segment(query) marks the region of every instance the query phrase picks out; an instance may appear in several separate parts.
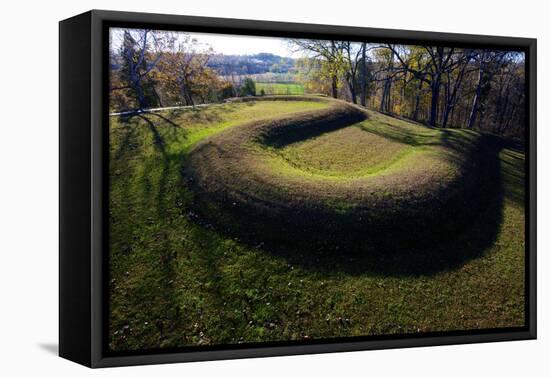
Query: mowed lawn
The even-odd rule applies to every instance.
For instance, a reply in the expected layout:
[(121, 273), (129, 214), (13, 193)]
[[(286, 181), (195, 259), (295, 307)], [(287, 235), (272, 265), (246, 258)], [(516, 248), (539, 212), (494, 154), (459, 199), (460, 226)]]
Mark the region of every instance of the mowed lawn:
[(268, 83), (256, 82), (255, 85), (256, 89), (256, 93), (259, 95), (263, 89), (265, 95), (299, 95), (304, 94), (304, 89), (302, 84), (292, 83)]
[[(469, 232), (455, 235), (448, 245), (437, 246), (442, 253), (440, 258), (414, 250), (408, 255), (369, 256), (336, 251), (332, 253), (290, 249), (275, 252), (264, 250), (262, 242), (245, 244), (238, 238), (220, 233), (207, 222), (200, 221), (193, 208), (193, 194), (186, 189), (181, 173), (187, 154), (197, 142), (224, 129), (250, 121), (321, 108), (327, 105), (316, 102), (261, 101), (218, 105), (202, 108), (144, 114), (127, 119), (110, 117), (110, 289), (109, 346), (115, 351), (167, 347), (314, 339), (321, 338), (523, 326), (524, 322), (524, 156), (522, 152), (506, 148), (500, 150), (499, 199), (474, 221)], [(280, 150), (280, 158), (297, 169), (330, 176), (364, 174), (380, 171), (398, 163), (401, 157), (424, 147), (416, 142), (438, 144), (438, 131), (371, 112), (367, 121)], [(373, 152), (363, 158), (361, 145)], [(373, 137), (366, 139), (360, 129), (368, 130)]]

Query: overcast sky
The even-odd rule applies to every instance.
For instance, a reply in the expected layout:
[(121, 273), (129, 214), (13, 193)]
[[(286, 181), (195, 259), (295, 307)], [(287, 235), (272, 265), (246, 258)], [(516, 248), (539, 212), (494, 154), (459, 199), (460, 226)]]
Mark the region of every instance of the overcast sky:
[(289, 57), (294, 56), (289, 49), (286, 40), (281, 38), (267, 37), (243, 36), (215, 34), (199, 33), (188, 33), (196, 38), (199, 42), (207, 44), (211, 46), (215, 52), (227, 55), (250, 55), (265, 52), (285, 57)]
[[(293, 53), (288, 47), (286, 40), (282, 38), (270, 37), (243, 36), (224, 34), (200, 33), (189, 33), (177, 32), (174, 34), (189, 35), (197, 40), (205, 49), (209, 46), (217, 53), (221, 53), (227, 55), (251, 55), (259, 53), (270, 53), (285, 57), (299, 57), (300, 54)], [(111, 39), (114, 49), (120, 47), (122, 31), (125, 29), (111, 28), (111, 32), (114, 38)]]
[[(260, 53), (271, 53), (279, 56), (286, 57), (300, 58), (304, 56), (305, 52), (293, 52), (289, 47), (286, 39), (275, 37), (243, 36), (227, 34), (199, 33), (177, 32), (169, 32), (182, 37), (190, 36), (198, 41), (200, 46), (199, 50), (207, 50), (210, 46), (215, 53), (219, 53), (227, 55), (252, 55)], [(119, 28), (110, 28), (111, 36), (112, 50), (117, 50), (120, 46), (122, 42), (122, 34), (125, 29)], [(519, 61), (524, 60), (524, 54), (520, 53), (517, 58)]]

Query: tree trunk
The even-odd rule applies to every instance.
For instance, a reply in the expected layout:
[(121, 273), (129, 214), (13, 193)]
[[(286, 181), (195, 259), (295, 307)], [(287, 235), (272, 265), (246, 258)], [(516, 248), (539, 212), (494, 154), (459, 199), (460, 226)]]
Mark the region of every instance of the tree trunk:
[(503, 128), (504, 120), (508, 112), (509, 98), (510, 98), (509, 83), (504, 90), (505, 95), (504, 96), (504, 101), (500, 95), (497, 104), (495, 115), (497, 119), (496, 123), (499, 130)]
[(416, 95), (415, 102), (415, 107), (413, 115), (413, 120), (416, 121), (418, 120), (418, 116), (420, 105), (420, 98), (422, 90), (423, 85), (423, 81), (421, 80), (420, 80)]
[(152, 91), (153, 89), (153, 93), (156, 99), (157, 103), (155, 106), (162, 107), (163, 107), (163, 105), (162, 100), (155, 87), (153, 85)]
[(504, 127), (501, 128), (500, 133), (503, 134), (509, 129), (509, 126), (515, 116), (517, 105), (515, 102), (512, 106), (512, 109), (510, 115), (507, 119), (506, 123), (505, 123)]
[(331, 88), (332, 97), (336, 99), (338, 96), (337, 83), (337, 79), (336, 75), (332, 75), (332, 79)]
[[(338, 83), (338, 79), (337, 75), (334, 71), (331, 77), (331, 89), (333, 99), (338, 97), (338, 91), (337, 87)], [(335, 56), (336, 52), (336, 45), (334, 41), (331, 41), (331, 52), (332, 56)]]
[(392, 50), (391, 54), (390, 59), (388, 63), (388, 75), (384, 82), (384, 86), (381, 104), (381, 109), (383, 112), (390, 113), (391, 95), (392, 75), (394, 64), (393, 66), (394, 54)]
[(366, 92), (367, 88), (367, 80), (366, 75), (367, 71), (366, 54), (366, 43), (362, 43), (362, 54), (361, 75), (361, 96), (360, 101), (362, 106), (365, 107), (366, 105), (366, 100), (367, 96)]
[(136, 95), (138, 102), (139, 109), (144, 109), (148, 108), (148, 102), (144, 93), (143, 89), (139, 80), (135, 81), (134, 80), (132, 85), (134, 88), (135, 93), (136, 91)]
[(391, 86), (391, 81), (392, 81), (391, 77), (387, 77), (385, 81), (384, 82), (383, 92), (381, 102), (381, 111), (384, 112), (389, 113), (390, 111), (390, 106)]
[(407, 75), (406, 71), (403, 75), (403, 81), (401, 90), (400, 103), (400, 109), (401, 114), (404, 114), (405, 110), (405, 105), (404, 107), (406, 91), (407, 81)]
[(461, 68), (453, 85), (452, 90), (450, 88), (450, 77), (448, 83), (449, 91), (449, 95), (446, 99), (445, 109), (444, 113), (443, 122), (443, 127), (447, 127), (448, 122), (451, 115), (454, 111), (458, 98), (458, 94), (460, 90), (464, 75), (469, 59), (468, 59)]
[(431, 90), (431, 96), (430, 117), (429, 122), (430, 126), (436, 126), (437, 122), (438, 110), (439, 96), (441, 84), (441, 78), (439, 73), (436, 73), (432, 79)]
[(180, 92), (181, 96), (185, 102), (186, 105), (189, 106), (194, 106), (194, 102), (190, 93), (188, 89), (188, 87), (185, 81), (186, 80), (182, 81), (180, 88)]
[(479, 112), (479, 126), (480, 130), (483, 124), (485, 115), (485, 111), (482, 109), (480, 109)]
[(469, 129), (473, 129), (473, 128), (475, 124), (478, 110), (481, 92), (483, 80), (483, 69), (480, 68), (479, 72), (478, 81), (475, 92), (471, 110), (467, 127)]
[(357, 104), (357, 98), (355, 86), (349, 81), (348, 80), (348, 84), (350, 92), (352, 98), (352, 102), (355, 104)]
[(448, 89), (447, 88), (448, 93), (447, 93), (444, 112), (443, 119), (442, 127), (444, 128), (447, 127), (450, 116), (453, 111), (456, 104), (457, 94), (460, 84), (455, 84), (455, 85), (452, 90)]
[(386, 100), (386, 93), (387, 89), (386, 85), (386, 81), (384, 81), (383, 88), (383, 90), (380, 103), (380, 111), (383, 112), (384, 112), (384, 107)]
[(443, 118), (441, 126), (443, 128), (445, 128), (447, 124), (448, 118), (449, 112), (450, 114), (450, 109), (452, 105), (451, 92), (450, 85), (448, 82), (444, 87), (445, 91), (444, 96), (444, 103)]

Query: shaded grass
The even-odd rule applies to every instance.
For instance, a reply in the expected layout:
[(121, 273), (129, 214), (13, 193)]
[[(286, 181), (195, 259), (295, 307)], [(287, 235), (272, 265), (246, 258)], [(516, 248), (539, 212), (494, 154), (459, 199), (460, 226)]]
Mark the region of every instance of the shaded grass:
[[(109, 346), (117, 351), (165, 347), (287, 340), (520, 326), (524, 324), (524, 172), (524, 157), (521, 152), (503, 148), (495, 159), (498, 184), (486, 211), (473, 221), (470, 231), (423, 253), (360, 255), (342, 250), (332, 253), (301, 248), (245, 243), (218, 230), (198, 217), (192, 204), (193, 195), (182, 186), (181, 169), (187, 153), (196, 142), (212, 134), (250, 120), (281, 116), (286, 113), (322, 108), (323, 103), (257, 102), (224, 105), (193, 111), (150, 114), (125, 120), (111, 117), (110, 218), (110, 287), (111, 301)], [(370, 126), (368, 132), (401, 143), (421, 148), (455, 139), (468, 139), (460, 133), (435, 138), (436, 131), (426, 128), (419, 132), (401, 121), (373, 113), (380, 122)], [(315, 167), (319, 150), (331, 157), (336, 148), (319, 145), (296, 150)], [(338, 161), (320, 169), (321, 173), (337, 171)], [(364, 169), (358, 161), (351, 173)]]

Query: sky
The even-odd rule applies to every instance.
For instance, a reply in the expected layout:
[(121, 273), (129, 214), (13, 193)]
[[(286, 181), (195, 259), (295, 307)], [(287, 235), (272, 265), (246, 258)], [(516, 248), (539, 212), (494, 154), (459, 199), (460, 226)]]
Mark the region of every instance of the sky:
[(290, 57), (294, 56), (287, 46), (287, 41), (281, 38), (267, 37), (244, 36), (200, 33), (188, 33), (192, 36), (196, 38), (199, 42), (207, 44), (211, 46), (215, 52), (227, 55), (250, 55), (265, 52), (285, 57)]
[[(284, 57), (299, 57), (301, 54), (294, 53), (289, 49), (286, 40), (282, 38), (272, 37), (242, 36), (225, 34), (176, 32), (175, 34), (188, 35), (196, 39), (203, 47), (210, 46), (217, 53), (228, 55), (251, 55), (259, 53), (270, 53)], [(111, 32), (113, 36), (112, 43), (115, 50), (120, 44), (120, 37), (123, 29), (116, 28), (112, 28)]]
[[(169, 32), (182, 37), (186, 36), (190, 36), (198, 41), (200, 48), (206, 50), (211, 47), (215, 53), (220, 53), (226, 55), (252, 55), (260, 53), (269, 53), (284, 57), (298, 58), (303, 57), (306, 53), (292, 51), (289, 47), (286, 39), (282, 38), (274, 37), (244, 36), (227, 34), (201, 33), (177, 32)], [(123, 28), (111, 28), (111, 41), (113, 50), (117, 50), (121, 46)], [(524, 54), (520, 54), (518, 60), (524, 60)]]

